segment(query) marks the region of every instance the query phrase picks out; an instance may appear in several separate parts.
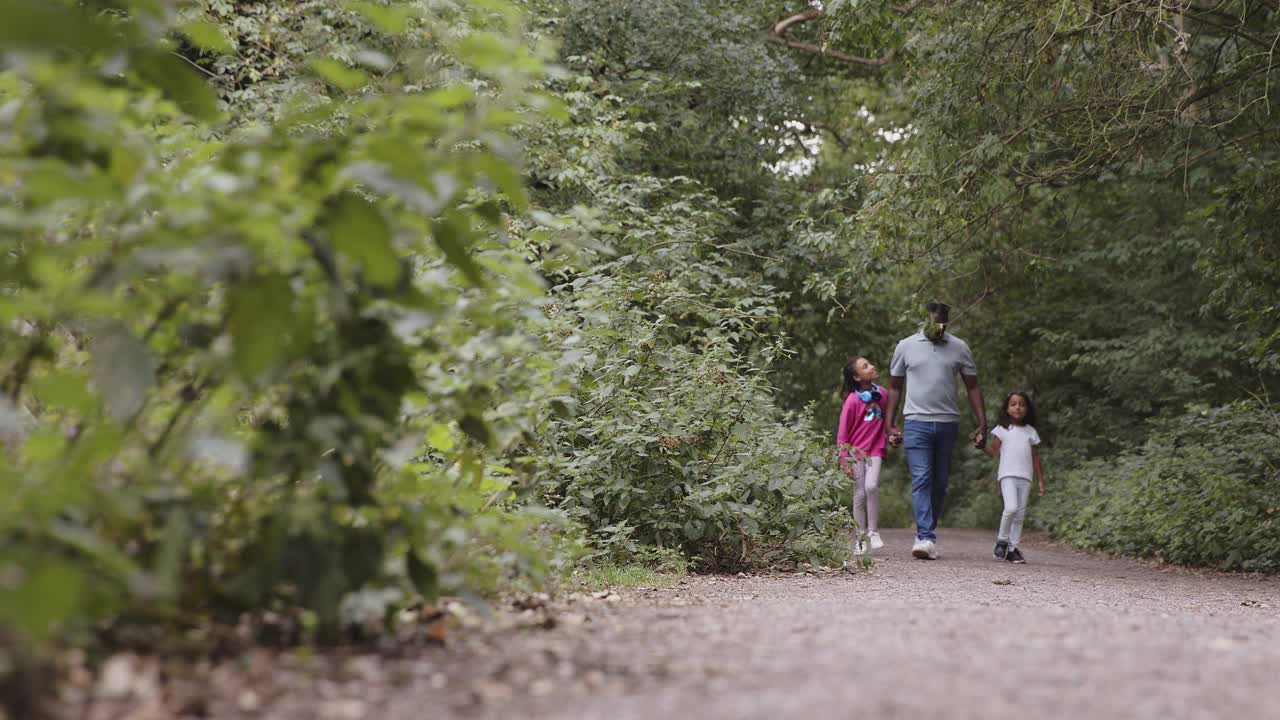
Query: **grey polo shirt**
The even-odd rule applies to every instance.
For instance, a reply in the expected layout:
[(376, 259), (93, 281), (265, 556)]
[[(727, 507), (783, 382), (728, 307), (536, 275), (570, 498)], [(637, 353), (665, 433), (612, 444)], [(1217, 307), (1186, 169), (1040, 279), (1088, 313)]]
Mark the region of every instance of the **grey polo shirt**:
[(977, 376), (977, 370), (971, 351), (966, 342), (948, 333), (944, 343), (932, 343), (923, 332), (902, 339), (897, 345), (890, 366), (890, 374), (894, 377), (904, 377), (906, 382), (906, 396), (903, 416), (909, 420), (932, 422), (958, 422), (960, 417), (956, 391), (955, 376), (957, 372), (967, 376)]

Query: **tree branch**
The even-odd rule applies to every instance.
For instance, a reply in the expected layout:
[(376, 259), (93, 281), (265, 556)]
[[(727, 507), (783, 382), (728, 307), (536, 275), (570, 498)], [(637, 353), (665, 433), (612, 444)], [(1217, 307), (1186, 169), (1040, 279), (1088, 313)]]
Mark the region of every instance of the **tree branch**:
[(850, 148), (850, 143), (834, 128), (826, 123), (810, 122), (809, 127), (813, 130), (817, 130), (826, 131), (836, 142), (842, 149), (847, 150)]
[(824, 10), (811, 7), (804, 11), (774, 23), (768, 30), (767, 40), (774, 44), (838, 60), (845, 63), (876, 67), (887, 65), (893, 61), (895, 50), (890, 50), (882, 58), (869, 58), (851, 55), (824, 47), (787, 38), (783, 34), (791, 26), (814, 20), (824, 15)]
[(1165, 175), (1166, 180), (1170, 178), (1179, 171), (1185, 172), (1205, 158), (1221, 152), (1226, 149), (1264, 135), (1274, 128), (1265, 127), (1260, 129), (1226, 141), (1216, 146), (1207, 149), (1187, 159), (1181, 164), (1171, 168)]

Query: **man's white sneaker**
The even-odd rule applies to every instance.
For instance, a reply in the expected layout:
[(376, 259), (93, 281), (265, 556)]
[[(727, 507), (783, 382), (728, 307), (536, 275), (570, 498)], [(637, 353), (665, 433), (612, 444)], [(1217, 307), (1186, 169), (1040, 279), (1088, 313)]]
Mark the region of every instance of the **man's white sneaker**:
[(919, 559), (934, 560), (938, 558), (938, 554), (935, 542), (927, 540), (919, 540), (919, 538), (913, 546), (912, 552), (913, 556)]
[(867, 550), (867, 544), (865, 539), (860, 534), (853, 539), (851, 545), (852, 553), (857, 556), (864, 555)]
[(877, 550), (884, 547), (884, 543), (879, 533), (877, 532), (870, 532), (868, 535), (868, 543), (871, 550)]
[(914, 544), (912, 550), (912, 554), (915, 558), (922, 559), (928, 559), (928, 552), (927, 541), (922, 539), (917, 539)]

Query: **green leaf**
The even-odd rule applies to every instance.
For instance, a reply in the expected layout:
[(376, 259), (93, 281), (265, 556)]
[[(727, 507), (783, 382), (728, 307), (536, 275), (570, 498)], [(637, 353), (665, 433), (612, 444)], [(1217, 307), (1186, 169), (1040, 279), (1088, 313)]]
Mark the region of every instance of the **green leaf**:
[(90, 167), (76, 168), (52, 159), (46, 159), (33, 165), (24, 173), (23, 183), (28, 201), (36, 205), (42, 205), (70, 199), (105, 202), (116, 199), (120, 188), (113, 183), (111, 177)]
[(35, 464), (49, 462), (63, 455), (66, 445), (66, 438), (64, 434), (55, 428), (44, 427), (32, 433), (22, 446), (22, 456), (28, 463)]
[(565, 103), (553, 94), (545, 92), (536, 92), (531, 94), (529, 101), (530, 107), (556, 122), (567, 123), (570, 119), (569, 109)]
[(158, 51), (146, 51), (140, 53), (134, 66), (138, 74), (143, 80), (157, 88), (167, 97), (175, 102), (182, 110), (199, 119), (212, 120), (218, 116), (218, 103), (215, 95), (205, 76), (200, 74), (182, 58), (170, 53)]
[(143, 160), (138, 154), (123, 144), (118, 144), (112, 148), (109, 171), (111, 179), (115, 184), (121, 187), (128, 187), (132, 182), (143, 165)]
[(229, 54), (234, 52), (234, 48), (217, 24), (204, 21), (197, 21), (183, 25), (181, 31), (193, 45), (208, 52), (223, 54)]
[(117, 578), (125, 579), (136, 576), (140, 573), (133, 559), (122, 549), (116, 547), (93, 530), (67, 522), (59, 521), (51, 524), (46, 530), (50, 539), (60, 545), (92, 559), (95, 565)]
[(320, 77), (328, 83), (343, 90), (352, 91), (359, 89), (368, 83), (368, 75), (362, 71), (348, 67), (339, 61), (327, 58), (313, 60), (310, 67)]
[(439, 423), (431, 425), (426, 435), (426, 439), (431, 446), (437, 450), (443, 452), (450, 452), (455, 446), (455, 442), (450, 428), (444, 424)]
[(459, 52), (463, 60), (477, 69), (483, 71), (496, 70), (507, 66), (512, 56), (512, 48), (508, 39), (491, 32), (476, 32), (469, 35), (460, 43)]
[(475, 158), (477, 169), (501, 191), (517, 210), (524, 211), (528, 205), (528, 198), (525, 190), (523, 178), (515, 167), (490, 153), (482, 153)]
[(156, 368), (145, 344), (121, 324), (111, 323), (96, 331), (90, 347), (92, 376), (97, 390), (104, 400), (110, 416), (118, 422), (126, 421), (142, 409), (148, 391), (156, 383)]
[(379, 208), (356, 194), (348, 192), (339, 196), (334, 203), (327, 224), (335, 249), (352, 259), (363, 267), (366, 279), (372, 284), (378, 286), (392, 286), (398, 281), (401, 273), (400, 261), (392, 245), (391, 229)]
[(409, 15), (409, 8), (402, 5), (386, 7), (367, 2), (345, 2), (344, 7), (363, 16), (379, 29), (389, 34), (401, 34), (407, 29), (407, 19)]
[(473, 90), (464, 84), (455, 84), (431, 91), (421, 98), (423, 102), (439, 109), (449, 110), (456, 109), (472, 101), (474, 97)]
[(127, 41), (127, 34), (107, 28), (101, 20), (85, 12), (78, 7), (46, 0), (5, 0), (0, 6), (0, 49), (47, 49), (51, 47), (70, 47), (86, 52), (96, 51), (119, 46)]
[(489, 426), (481, 417), (473, 414), (468, 414), (459, 421), (459, 428), (466, 434), (479, 443), (486, 446), (490, 443), (492, 436)]
[(242, 378), (251, 382), (270, 369), (279, 361), (284, 345), (282, 339), (289, 334), (293, 313), (292, 309), (294, 294), (287, 279), (279, 275), (265, 275), (250, 280), (234, 288), (230, 294), (230, 310), (229, 325), (233, 346), (233, 357), (236, 368)]
[(65, 620), (77, 609), (82, 593), (83, 579), (80, 572), (69, 563), (42, 559), (39, 563), (26, 563), (27, 568), (17, 570), (21, 578), (14, 590), (0, 587), (0, 620), (23, 631), (31, 640), (42, 641), (54, 630), (57, 622)]
[(422, 560), (414, 549), (410, 549), (406, 556), (407, 571), (411, 580), (418, 591), (424, 598), (433, 599), (439, 589), (439, 577), (438, 572), (434, 566)]
[(473, 285), (483, 287), (487, 285), (479, 267), (467, 251), (471, 241), (470, 232), (470, 225), (466, 215), (456, 210), (450, 210), (443, 221), (436, 222), (433, 226), (433, 237), (448, 261), (460, 270)]
[(50, 406), (63, 408), (77, 412), (83, 415), (88, 415), (96, 412), (99, 404), (89, 386), (88, 378), (75, 370), (57, 370), (39, 379), (35, 384), (35, 392), (41, 402)]

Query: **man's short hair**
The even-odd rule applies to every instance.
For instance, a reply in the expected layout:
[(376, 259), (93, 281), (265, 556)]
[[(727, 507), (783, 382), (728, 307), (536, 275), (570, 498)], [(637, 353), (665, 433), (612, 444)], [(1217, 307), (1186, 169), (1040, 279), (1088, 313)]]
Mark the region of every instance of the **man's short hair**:
[(937, 301), (929, 301), (926, 306), (927, 311), (932, 314), (938, 314), (949, 315), (950, 306), (945, 303)]

